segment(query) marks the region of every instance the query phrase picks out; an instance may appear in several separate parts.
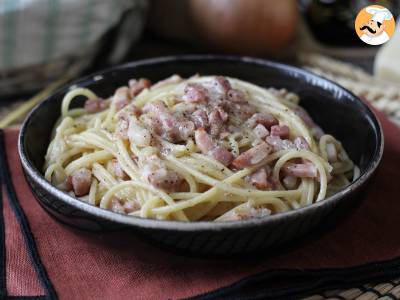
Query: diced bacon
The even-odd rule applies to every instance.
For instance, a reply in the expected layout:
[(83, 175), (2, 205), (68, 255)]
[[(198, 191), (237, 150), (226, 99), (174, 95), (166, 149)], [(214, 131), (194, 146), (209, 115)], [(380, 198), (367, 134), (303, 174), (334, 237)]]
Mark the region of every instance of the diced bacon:
[(126, 106), (131, 102), (131, 96), (129, 92), (129, 88), (125, 86), (122, 86), (115, 91), (113, 98), (112, 97), (116, 109), (119, 110), (123, 109)]
[(290, 163), (290, 162), (285, 164), (282, 168), (282, 170), (286, 175), (290, 175), (295, 177), (316, 178), (318, 175), (317, 169), (314, 164), (308, 162), (306, 163)]
[(295, 189), (295, 188), (297, 184), (297, 177), (292, 176), (290, 175), (286, 175), (288, 176), (284, 176), (282, 180), (284, 186), (288, 189)]
[(242, 121), (244, 121), (248, 119), (253, 115), (255, 114), (256, 110), (254, 106), (247, 103), (241, 103), (243, 104), (235, 103), (231, 103), (226, 105), (229, 112), (238, 118)]
[(216, 135), (217, 137), (224, 127), (224, 125), (228, 119), (228, 115), (221, 106), (216, 106), (210, 113), (208, 116), (210, 127), (210, 134), (215, 137)]
[(175, 74), (165, 79), (159, 81), (152, 86), (153, 90), (155, 88), (157, 88), (172, 84), (176, 84), (182, 82), (183, 80), (179, 75)]
[(127, 134), (129, 126), (129, 123), (127, 119), (120, 119), (117, 124), (115, 131), (115, 135), (120, 138), (126, 140), (128, 139), (128, 134)]
[(259, 139), (263, 139), (267, 137), (269, 134), (268, 128), (267, 130), (262, 124), (258, 124), (253, 130), (253, 132)]
[(196, 103), (201, 102), (206, 102), (208, 99), (207, 91), (202, 85), (194, 83), (188, 83), (185, 88), (184, 90), (184, 94), (182, 98), (184, 101)]
[(195, 140), (196, 144), (202, 153), (206, 154), (212, 149), (215, 147), (215, 143), (212, 139), (204, 129), (201, 128), (195, 131)]
[(188, 120), (182, 116), (176, 116), (170, 113), (165, 106), (163, 102), (159, 101), (155, 101), (144, 105), (143, 111), (146, 115), (142, 116), (142, 121), (156, 134), (161, 136), (171, 142), (177, 142), (186, 141), (189, 137), (193, 135), (195, 129), (195, 125), (192, 121)]
[(141, 109), (134, 104), (132, 102), (125, 110), (125, 111), (127, 114), (132, 116), (132, 115), (136, 117), (139, 117), (142, 113)]
[(207, 113), (203, 110), (199, 109), (194, 112), (193, 113), (191, 116), (191, 120), (194, 122), (196, 129), (202, 128), (206, 129), (209, 126)]
[(294, 149), (295, 147), (293, 143), (289, 140), (283, 140), (278, 136), (273, 136), (271, 135), (266, 137), (266, 142), (273, 147), (273, 150), (274, 152), (282, 150)]
[(157, 134), (161, 135), (164, 138), (171, 142), (177, 142), (186, 141), (189, 137), (193, 135), (195, 128), (194, 123), (183, 118), (178, 118), (170, 114), (165, 114), (160, 116), (159, 121), (161, 122), (161, 126), (159, 126)]
[(109, 107), (109, 102), (103, 99), (99, 98), (95, 99), (89, 99), (85, 101), (84, 108), (86, 112), (91, 113), (95, 113), (103, 111)]
[(215, 108), (215, 109), (218, 113), (220, 117), (220, 118), (224, 123), (228, 121), (229, 115), (224, 109), (222, 106), (218, 105)]
[(258, 124), (260, 124), (270, 130), (272, 126), (277, 125), (279, 124), (278, 120), (271, 114), (263, 112), (264, 113), (256, 113), (251, 116), (251, 118), (246, 121), (247, 124), (252, 128), (253, 128)]
[(128, 214), (129, 213), (131, 213), (140, 209), (140, 204), (136, 201), (126, 201), (123, 206), (124, 212)]
[(67, 191), (68, 192), (73, 190), (72, 181), (72, 176), (68, 176), (65, 181), (64, 188), (65, 186), (65, 191)]
[(309, 144), (308, 143), (305, 139), (304, 137), (300, 136), (301, 137), (296, 137), (293, 142), (297, 150), (309, 150), (310, 148)]
[(88, 194), (90, 189), (91, 181), (92, 174), (90, 170), (86, 168), (81, 168), (73, 173), (72, 176), (71, 181), (73, 190), (76, 196), (80, 197)]
[(266, 189), (272, 186), (272, 183), (268, 180), (268, 176), (267, 172), (265, 168), (260, 168), (260, 169), (253, 173), (249, 176), (249, 182), (254, 186), (259, 189)]
[(244, 92), (240, 90), (236, 89), (230, 89), (227, 94), (227, 99), (230, 101), (237, 103), (246, 103), (246, 96)]
[(197, 110), (197, 105), (193, 103), (182, 102), (177, 104), (176, 104), (173, 109), (173, 114), (176, 115), (182, 116), (186, 118), (190, 118), (193, 113)]
[(201, 152), (212, 157), (220, 162), (225, 165), (229, 165), (232, 161), (233, 157), (232, 153), (222, 146), (218, 146), (212, 138), (205, 130), (201, 128), (195, 131), (195, 141), (197, 145)]
[(124, 179), (122, 180), (127, 180), (129, 178), (128, 176), (122, 168), (117, 159), (113, 159), (112, 161), (111, 159), (111, 169), (113, 174), (119, 178)]
[(326, 146), (326, 148), (328, 160), (331, 163), (336, 162), (338, 159), (338, 155), (336, 147), (333, 143), (328, 143)]
[(165, 106), (164, 102), (163, 102), (159, 100), (155, 100), (157, 101), (150, 102), (145, 105), (144, 104), (143, 110), (142, 108), (143, 113), (157, 115), (168, 113), (167, 107)]
[(216, 160), (220, 162), (224, 165), (226, 166), (230, 164), (232, 162), (233, 158), (233, 157), (232, 153), (222, 146), (217, 146), (209, 151), (209, 155), (215, 159)]
[(125, 212), (125, 211), (120, 199), (114, 196), (111, 200), (111, 208), (110, 206), (111, 211), (122, 214), (126, 213)]
[(282, 139), (288, 139), (290, 134), (290, 130), (288, 126), (284, 125), (275, 125), (271, 127), (271, 136), (278, 136)]
[(147, 88), (147, 89), (151, 87), (151, 81), (145, 78), (140, 78), (139, 80), (133, 79), (129, 80), (129, 83), (128, 81), (130, 95), (132, 98), (139, 94), (140, 93), (145, 89)]
[(124, 86), (119, 88), (115, 91), (113, 98), (113, 101), (117, 110), (120, 110), (129, 104), (131, 100), (130, 91), (128, 87)]
[(139, 117), (142, 113), (141, 109), (134, 104), (135, 103), (130, 103), (129, 105), (124, 108), (125, 109), (117, 113), (117, 117), (119, 120), (130, 121), (128, 120), (132, 117)]
[(110, 206), (111, 211), (122, 214), (127, 214), (138, 210), (139, 208), (140, 210), (140, 206), (138, 202), (134, 200), (135, 201), (127, 201), (124, 203), (122, 203), (123, 201), (117, 197), (113, 196), (111, 200), (111, 208)]
[(254, 203), (248, 202), (240, 205), (229, 211), (223, 215), (218, 218), (217, 221), (235, 221), (246, 220), (252, 218), (260, 218), (268, 216), (272, 213), (271, 212), (270, 210), (266, 208), (255, 208), (253, 204)]
[(179, 175), (179, 174), (174, 171), (168, 170), (165, 168), (161, 168), (149, 174), (148, 179), (151, 184), (155, 187), (159, 189), (163, 190), (167, 192), (172, 192), (177, 191), (182, 182), (182, 178)]
[(137, 120), (133, 119), (131, 119), (129, 123), (129, 126), (127, 132), (127, 136), (130, 142), (136, 145), (143, 147), (151, 145), (152, 140), (152, 136), (150, 131), (144, 127), (140, 126), (140, 124)]
[(269, 154), (272, 150), (271, 146), (264, 142), (254, 147), (239, 155), (232, 163), (233, 166), (240, 169), (248, 167), (253, 166), (263, 161)]
[(175, 136), (173, 140), (174, 141), (176, 142), (185, 141), (191, 136), (192, 136), (195, 130), (195, 126), (193, 122), (192, 121), (182, 120), (181, 121), (177, 121), (177, 127), (175, 128), (176, 132)]
[(225, 77), (221, 76), (216, 76), (214, 80), (213, 81), (213, 86), (214, 88), (218, 93), (225, 94), (231, 89), (231, 85), (230, 83)]

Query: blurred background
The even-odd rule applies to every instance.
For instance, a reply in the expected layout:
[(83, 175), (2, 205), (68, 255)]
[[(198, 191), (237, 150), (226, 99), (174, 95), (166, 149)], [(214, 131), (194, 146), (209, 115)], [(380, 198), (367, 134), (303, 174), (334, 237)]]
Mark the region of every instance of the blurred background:
[(300, 66), (333, 79), (371, 102), (395, 120), (400, 119), (400, 55), (400, 41), (399, 24), (391, 41), (383, 46), (369, 46), (359, 39), (354, 29), (354, 21), (357, 14), (363, 7), (373, 4), (385, 6), (397, 17), (400, 13), (400, 1), (336, 0), (132, 0), (0, 0), (0, 106), (0, 120), (6, 118), (11, 112), (42, 89), (41, 94), (19, 111), (19, 117), (53, 89), (66, 82), (79, 76), (117, 64), (134, 60), (166, 55), (212, 53), (253, 56), (276, 60)]

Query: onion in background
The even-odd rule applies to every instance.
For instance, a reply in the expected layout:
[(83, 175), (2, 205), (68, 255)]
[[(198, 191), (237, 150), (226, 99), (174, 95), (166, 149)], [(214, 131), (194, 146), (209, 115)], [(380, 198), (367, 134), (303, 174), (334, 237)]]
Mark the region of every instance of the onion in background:
[(295, 35), (298, 21), (298, 13), (297, 2), (293, 0), (266, 1), (262, 0), (192, 0), (184, 1), (176, 0), (170, 1), (154, 0), (149, 16), (150, 20), (150, 28), (157, 34), (166, 38), (171, 38), (187, 42), (206, 50), (212, 50), (230, 53), (261, 56), (265, 55), (276, 54), (283, 48), (288, 45)]

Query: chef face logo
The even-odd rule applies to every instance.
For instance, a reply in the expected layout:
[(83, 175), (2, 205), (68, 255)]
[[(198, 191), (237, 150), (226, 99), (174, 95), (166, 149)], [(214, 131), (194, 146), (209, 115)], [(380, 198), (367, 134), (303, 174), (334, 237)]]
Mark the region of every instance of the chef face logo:
[(367, 44), (372, 45), (380, 45), (387, 42), (390, 39), (394, 32), (395, 24), (394, 18), (389, 10), (382, 6), (376, 5), (372, 5), (364, 8), (359, 12), (355, 21), (355, 29), (357, 34), (361, 40)]

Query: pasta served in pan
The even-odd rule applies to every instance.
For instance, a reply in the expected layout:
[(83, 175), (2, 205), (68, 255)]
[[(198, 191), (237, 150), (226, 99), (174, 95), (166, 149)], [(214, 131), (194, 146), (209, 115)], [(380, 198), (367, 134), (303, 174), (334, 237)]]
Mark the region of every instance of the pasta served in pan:
[[(62, 101), (61, 116), (54, 129), (52, 139), (45, 158), (44, 170), (46, 179), (57, 187), (93, 205), (119, 213), (145, 218), (187, 221), (213, 220), (227, 221), (261, 217), (302, 207), (322, 200), (341, 189), (359, 176), (359, 170), (350, 159), (339, 141), (322, 130), (299, 104), (299, 96), (282, 89), (266, 89), (238, 79), (219, 76), (193, 76), (187, 80), (175, 75), (153, 85), (146, 79), (130, 80), (127, 86), (119, 87), (111, 97), (103, 99), (87, 88), (74, 88), (67, 93)], [(83, 108), (70, 108), (71, 102), (84, 96), (86, 100)]]

